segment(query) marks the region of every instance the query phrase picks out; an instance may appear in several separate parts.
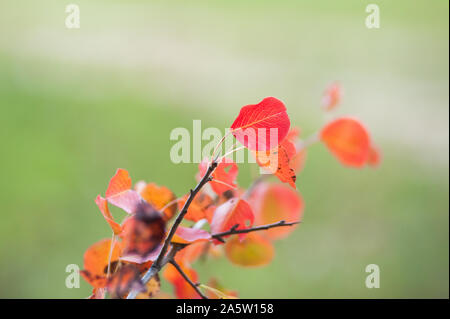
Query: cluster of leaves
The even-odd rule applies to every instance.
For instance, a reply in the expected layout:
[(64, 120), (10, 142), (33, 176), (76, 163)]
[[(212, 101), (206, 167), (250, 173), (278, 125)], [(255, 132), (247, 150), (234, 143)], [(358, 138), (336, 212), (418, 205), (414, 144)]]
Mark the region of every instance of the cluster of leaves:
[[(229, 130), (239, 142), (253, 153), (259, 166), (273, 173), (281, 182), (268, 182), (268, 175), (262, 175), (246, 190), (237, 185), (238, 165), (228, 158), (214, 155), (200, 163), (197, 177), (198, 185), (192, 190), (179, 198), (168, 188), (151, 183), (139, 182), (133, 185), (127, 170), (119, 169), (110, 181), (104, 196), (99, 195), (95, 201), (113, 233), (112, 238), (99, 241), (88, 248), (84, 255), (84, 269), (81, 273), (87, 282), (93, 286), (92, 298), (105, 298), (107, 293), (114, 298), (165, 298), (170, 296), (160, 291), (160, 270), (163, 278), (173, 285), (176, 298), (236, 298), (238, 293), (226, 289), (213, 277), (207, 285), (198, 283), (198, 275), (193, 267), (194, 262), (205, 257), (218, 257), (224, 255), (234, 264), (247, 267), (267, 265), (274, 257), (274, 241), (290, 235), (302, 218), (305, 203), (296, 189), (296, 174), (304, 168), (307, 147), (316, 142), (322, 142), (343, 165), (352, 167), (375, 166), (380, 162), (379, 152), (372, 142), (366, 128), (356, 119), (349, 117), (338, 117), (325, 124), (319, 132), (304, 140), (300, 139), (300, 129), (290, 127), (290, 121), (284, 104), (276, 98), (268, 97), (257, 104), (244, 106)], [(340, 84), (334, 83), (326, 91), (322, 100), (323, 108), (327, 111), (334, 110), (341, 100)], [(108, 206), (113, 205), (128, 213), (121, 224), (115, 221)], [(270, 143), (270, 128), (277, 128), (277, 138), (275, 148)], [(249, 139), (248, 132), (255, 135)]]

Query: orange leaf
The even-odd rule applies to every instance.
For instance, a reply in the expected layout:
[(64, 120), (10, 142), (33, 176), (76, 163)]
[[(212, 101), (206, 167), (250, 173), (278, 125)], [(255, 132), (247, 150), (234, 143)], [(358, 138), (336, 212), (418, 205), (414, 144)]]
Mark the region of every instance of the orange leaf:
[(296, 154), (296, 150), (295, 145), (288, 139), (286, 139), (281, 142), (277, 148), (269, 151), (260, 152), (256, 152), (255, 156), (257, 162), (259, 166), (272, 173), (279, 178), (279, 180), (283, 182), (288, 183), (295, 189), (296, 187), (295, 183), (296, 177), (294, 169), (291, 165), (291, 159), (293, 159)]
[[(229, 230), (234, 226), (238, 225), (237, 229), (245, 229), (252, 226), (254, 221), (254, 216), (251, 208), (249, 204), (243, 199), (233, 198), (218, 207), (214, 213), (211, 224), (211, 232), (214, 234), (224, 232)], [(239, 234), (240, 238), (244, 238), (246, 234)], [(215, 243), (219, 243), (220, 241), (214, 240)]]
[[(213, 190), (216, 194), (220, 195), (226, 191), (236, 188), (238, 186), (234, 183), (238, 174), (238, 167), (236, 163), (229, 159), (223, 158), (215, 170), (212, 174), (213, 181), (209, 182)], [(204, 159), (199, 165), (199, 179), (204, 176), (208, 168), (209, 163), (208, 159)]]
[[(111, 239), (104, 239), (94, 244), (87, 249), (84, 255), (84, 269), (81, 273), (85, 280), (89, 283), (96, 288), (102, 288), (106, 286), (108, 265), (109, 257), (111, 249)], [(111, 254), (111, 264), (115, 263), (119, 260), (122, 250), (122, 243), (115, 241), (113, 247)]]
[(124, 254), (129, 255), (135, 255), (144, 258), (148, 256), (156, 250), (165, 236), (165, 222), (159, 212), (154, 209), (151, 205), (146, 202), (141, 202), (138, 206), (136, 213), (125, 221), (123, 227), (123, 234)]
[[(258, 151), (263, 151), (271, 149), (277, 146), (286, 136), (289, 130), (290, 125), (290, 121), (286, 112), (286, 108), (283, 102), (273, 97), (267, 97), (257, 104), (249, 105), (242, 107), (238, 116), (231, 126), (231, 132), (239, 142), (251, 150)], [(276, 130), (276, 136), (273, 135), (274, 131), (270, 130)], [(274, 141), (271, 141), (271, 134)]]
[(322, 100), (322, 107), (327, 111), (329, 111), (335, 108), (339, 103), (341, 99), (341, 88), (338, 82), (335, 82), (328, 86), (323, 95)]
[(134, 212), (137, 206), (141, 200), (137, 192), (131, 189), (131, 179), (127, 171), (122, 169), (118, 169), (115, 175), (111, 179), (105, 194), (106, 199), (110, 203), (122, 209), (130, 214)]
[(187, 244), (199, 241), (206, 241), (210, 239), (211, 238), (211, 234), (204, 230), (179, 226), (176, 231), (174, 236), (172, 240), (173, 243), (176, 243)]
[[(170, 264), (168, 264), (162, 276), (174, 286), (174, 291), (177, 298), (182, 299), (200, 299), (201, 297), (182, 276), (174, 266)], [(196, 271), (191, 268), (184, 265), (179, 265), (183, 271), (192, 282), (196, 283), (198, 279), (198, 275), (197, 275)]]
[[(139, 191), (140, 196), (151, 204), (157, 209), (160, 210), (168, 204), (176, 199), (176, 197), (172, 191), (166, 187), (157, 185), (153, 183), (149, 183)], [(177, 204), (175, 202), (165, 209), (163, 213), (166, 221), (173, 217), (176, 212), (177, 208)]]
[(113, 231), (115, 235), (119, 235), (122, 231), (122, 229), (121, 225), (114, 221), (114, 220), (109, 210), (107, 200), (102, 197), (98, 195), (95, 201), (101, 212), (103, 216), (110, 226)]
[(274, 256), (274, 248), (271, 242), (255, 232), (251, 232), (242, 241), (237, 237), (233, 237), (225, 243), (225, 253), (228, 259), (233, 263), (242, 266), (262, 266), (270, 263)]
[(370, 141), (369, 134), (363, 125), (358, 121), (352, 118), (344, 117), (333, 121), (325, 126), (320, 133), (320, 137), (333, 155), (344, 165), (358, 167), (363, 166), (367, 161), (369, 155)]
[[(210, 222), (215, 208), (212, 198), (205, 193), (199, 193), (194, 198), (190, 205), (186, 214), (184, 218), (196, 222), (205, 218)], [(181, 210), (188, 198), (190, 194), (186, 194), (178, 203), (180, 211)]]
[[(255, 216), (255, 225), (261, 225), (270, 224), (278, 222), (282, 220), (286, 222), (293, 222), (300, 221), (302, 217), (304, 208), (304, 203), (300, 194), (285, 185), (279, 184), (268, 184), (264, 183), (257, 186), (252, 193), (250, 198), (250, 202), (254, 210)], [(298, 226), (294, 225), (295, 226), (277, 227), (262, 231), (271, 239), (277, 239), (286, 237), (289, 234)]]

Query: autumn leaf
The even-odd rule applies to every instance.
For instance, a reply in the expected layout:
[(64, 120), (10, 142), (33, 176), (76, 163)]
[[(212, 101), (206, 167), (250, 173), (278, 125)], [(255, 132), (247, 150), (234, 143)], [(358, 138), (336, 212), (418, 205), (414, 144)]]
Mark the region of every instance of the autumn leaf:
[(167, 221), (173, 217), (177, 210), (177, 204), (173, 201), (177, 198), (172, 191), (166, 187), (157, 185), (153, 183), (150, 183), (141, 188), (140, 188), (139, 192), (140, 196), (155, 207), (156, 209), (161, 210), (171, 202), (174, 204), (167, 206), (162, 213), (164, 214), (164, 219)]
[(340, 84), (338, 82), (334, 82), (326, 88), (322, 98), (322, 103), (321, 103), (324, 110), (329, 111), (333, 109), (340, 103), (342, 95), (341, 90)]
[(296, 154), (296, 149), (294, 144), (288, 139), (284, 139), (277, 148), (272, 150), (260, 152), (255, 152), (256, 161), (260, 167), (273, 174), (281, 181), (290, 185), (295, 189), (296, 174), (294, 169), (291, 165), (291, 159), (293, 159)]
[(106, 286), (108, 269), (109, 257), (111, 253), (111, 265), (117, 263), (122, 252), (122, 246), (121, 242), (114, 241), (113, 247), (111, 250), (111, 239), (104, 239), (94, 244), (87, 249), (84, 255), (84, 269), (80, 272), (84, 279), (95, 288), (102, 288)]
[[(237, 227), (234, 229), (245, 229), (252, 226), (254, 221), (254, 216), (251, 208), (249, 204), (243, 199), (233, 198), (218, 207), (214, 213), (213, 218), (211, 224), (211, 232), (215, 234), (227, 231), (233, 227)], [(240, 234), (239, 237), (241, 238), (245, 237), (246, 234)], [(220, 241), (214, 240), (215, 243), (219, 243)]]
[(362, 167), (367, 161), (369, 156), (370, 142), (370, 137), (365, 127), (357, 120), (348, 117), (344, 117), (335, 120), (327, 124), (320, 133), (320, 138), (330, 151), (343, 165), (357, 167)]
[[(229, 159), (223, 158), (219, 163), (216, 168), (212, 174), (212, 181), (209, 182), (213, 190), (216, 194), (220, 195), (226, 191), (236, 188), (237, 186), (235, 183), (238, 173), (238, 167), (236, 163)], [(209, 164), (208, 159), (204, 159), (199, 165), (199, 172), (198, 179), (200, 180), (202, 176), (204, 176), (208, 168)]]
[(110, 226), (113, 231), (115, 235), (119, 235), (122, 231), (122, 229), (121, 225), (114, 221), (113, 217), (110, 212), (108, 207), (108, 203), (106, 199), (105, 199), (99, 195), (98, 195), (95, 201), (101, 212), (103, 216)]
[[(174, 266), (170, 264), (168, 264), (165, 269), (163, 275), (164, 278), (173, 285), (174, 289), (175, 296), (179, 299), (200, 299), (201, 297), (192, 287), (182, 276)], [(179, 265), (180, 267), (190, 280), (195, 283), (198, 281), (198, 277), (197, 272), (193, 269), (185, 265)]]
[(122, 209), (130, 214), (134, 212), (137, 206), (141, 200), (137, 192), (131, 189), (132, 184), (131, 179), (127, 171), (122, 169), (118, 169), (115, 175), (111, 179), (105, 194), (105, 197), (108, 202)]
[[(257, 104), (249, 105), (242, 107), (238, 116), (231, 126), (231, 132), (239, 142), (251, 150), (258, 151), (264, 151), (269, 150), (277, 146), (286, 136), (289, 130), (290, 125), (290, 121), (286, 112), (286, 108), (283, 102), (273, 97), (267, 97)], [(271, 143), (271, 129), (276, 131), (276, 136), (272, 136), (274, 140)]]
[(128, 294), (130, 290), (134, 290), (142, 292), (146, 292), (146, 287), (142, 283), (140, 279), (140, 273), (137, 267), (128, 263), (127, 265), (122, 265), (108, 280), (107, 285), (107, 289), (112, 298), (117, 299), (123, 298)]
[[(263, 225), (275, 223), (283, 220), (288, 223), (293, 222), (300, 221), (302, 218), (304, 207), (304, 203), (300, 194), (285, 185), (279, 184), (274, 184), (260, 183), (253, 191), (250, 197), (249, 201), (254, 211), (256, 225)], [(286, 227), (277, 227), (266, 230), (263, 231), (269, 239), (278, 239), (283, 238), (290, 234), (297, 226), (297, 225)]]
[(207, 241), (211, 238), (211, 234), (204, 230), (179, 226), (176, 231), (174, 237), (173, 235), (172, 243), (176, 243), (185, 244), (193, 243), (199, 241)]
[[(211, 197), (205, 193), (200, 192), (193, 199), (184, 218), (196, 222), (205, 218), (210, 222), (215, 209), (214, 203)], [(179, 200), (178, 205), (180, 210), (182, 209), (186, 202), (190, 194), (186, 194), (184, 197)]]
[(242, 266), (262, 266), (268, 264), (273, 259), (274, 253), (274, 247), (270, 241), (262, 236), (254, 232), (250, 233), (242, 240), (235, 236), (228, 240), (225, 245), (225, 253), (228, 259), (234, 264)]
[(124, 255), (136, 255), (144, 258), (149, 255), (158, 247), (165, 236), (165, 222), (160, 214), (153, 206), (146, 202), (141, 202), (136, 209), (136, 213), (125, 221), (123, 227), (123, 233)]

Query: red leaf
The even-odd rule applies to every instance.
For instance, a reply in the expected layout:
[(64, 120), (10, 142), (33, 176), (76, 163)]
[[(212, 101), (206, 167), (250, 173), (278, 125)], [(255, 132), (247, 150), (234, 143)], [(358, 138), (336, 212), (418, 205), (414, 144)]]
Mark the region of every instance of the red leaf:
[(329, 111), (335, 108), (339, 103), (341, 99), (342, 94), (341, 93), (341, 88), (338, 82), (335, 82), (328, 86), (323, 95), (322, 100), (322, 107), (327, 111)]
[(122, 231), (122, 229), (121, 225), (114, 221), (114, 220), (109, 210), (107, 200), (102, 197), (98, 195), (95, 201), (101, 212), (103, 216), (110, 226), (113, 231), (115, 235), (119, 235)]
[(278, 148), (270, 150), (271, 151), (257, 152), (255, 153), (256, 160), (259, 166), (278, 177), (281, 182), (289, 183), (295, 190), (296, 186), (295, 184), (296, 176), (294, 168), (291, 164), (291, 160), (293, 159), (296, 154), (296, 149), (294, 144), (288, 139), (284, 139), (279, 145)]
[(122, 236), (123, 238), (124, 250), (124, 254), (129, 255), (136, 255), (144, 258), (150, 255), (154, 251), (156, 250), (165, 236), (165, 222), (162, 217), (162, 215), (146, 202), (141, 202), (136, 210), (136, 214), (127, 219), (124, 223)]
[(133, 213), (137, 206), (141, 200), (137, 192), (131, 189), (131, 179), (127, 171), (122, 169), (118, 169), (115, 175), (111, 179), (105, 194), (106, 200), (112, 204), (122, 209), (130, 214)]
[[(276, 147), (286, 136), (289, 130), (290, 125), (290, 121), (286, 111), (285, 105), (279, 100), (273, 97), (267, 97), (257, 104), (249, 105), (242, 107), (238, 116), (231, 126), (231, 131), (238, 141), (251, 150), (258, 151), (264, 151)], [(271, 133), (271, 129), (277, 129), (277, 135), (273, 137), (274, 141), (270, 141)]]
[(356, 167), (361, 167), (366, 163), (369, 155), (370, 141), (369, 134), (363, 125), (358, 121), (352, 118), (344, 117), (333, 121), (325, 126), (320, 133), (320, 137), (333, 155), (344, 165)]
[[(302, 217), (304, 208), (304, 203), (300, 194), (287, 186), (282, 184), (273, 184), (261, 183), (255, 188), (250, 197), (249, 201), (254, 210), (255, 218), (255, 224), (258, 225), (272, 224), (283, 220), (286, 222), (293, 222), (300, 221)], [(298, 225), (285, 227), (278, 227), (263, 231), (270, 239), (275, 239), (284, 238), (294, 230)]]
[[(236, 163), (229, 159), (223, 158), (215, 170), (212, 174), (213, 181), (209, 182), (213, 190), (216, 194), (220, 195), (226, 191), (236, 188), (238, 186), (234, 183), (238, 174), (238, 167)], [(206, 158), (199, 165), (199, 178), (203, 177), (206, 172), (208, 168), (209, 162)]]
[(206, 241), (210, 239), (211, 238), (211, 234), (204, 230), (179, 226), (177, 229), (175, 234), (171, 242), (185, 244), (196, 242), (199, 241)]
[[(252, 210), (250, 206), (245, 200), (241, 199), (233, 198), (218, 207), (214, 213), (213, 218), (211, 224), (211, 232), (214, 234), (224, 232), (229, 230), (236, 225), (238, 225), (237, 229), (245, 229), (252, 226), (254, 221), (254, 216)], [(240, 234), (239, 237), (241, 238), (245, 237), (246, 234)], [(219, 243), (220, 241), (214, 240), (215, 243)]]

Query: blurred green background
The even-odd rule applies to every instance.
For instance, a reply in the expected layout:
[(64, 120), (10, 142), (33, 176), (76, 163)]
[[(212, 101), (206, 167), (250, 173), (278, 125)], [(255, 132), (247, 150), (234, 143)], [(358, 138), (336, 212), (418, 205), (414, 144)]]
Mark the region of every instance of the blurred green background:
[[(316, 131), (325, 119), (318, 105), (323, 90), (330, 81), (339, 80), (344, 88), (344, 99), (337, 113), (356, 115), (367, 125), (383, 153), (383, 164), (377, 169), (354, 170), (342, 167), (320, 144), (311, 148), (305, 170), (299, 175), (297, 185), (306, 202), (304, 222), (289, 238), (276, 242), (276, 258), (269, 266), (255, 269), (237, 268), (223, 258), (196, 265), (203, 281), (214, 275), (228, 288), (238, 290), (241, 297), (314, 298), (449, 298), (449, 180), (448, 1), (332, 1), (159, 1), (73, 0), (81, 9), (81, 29), (65, 28), (65, 7), (70, 1), (30, 1), (2, 0), (0, 4), (0, 121), (1, 139), (0, 298), (84, 298), (91, 292), (84, 280), (79, 290), (65, 288), (66, 266), (73, 263), (81, 266), (84, 250), (97, 240), (110, 236), (110, 231), (94, 203), (95, 196), (105, 191), (108, 181), (118, 167), (128, 169), (134, 181), (145, 180), (168, 186), (179, 196), (195, 184), (196, 164), (172, 164), (169, 158), (171, 129), (178, 127), (192, 128), (192, 119), (201, 119), (204, 127), (228, 128), (243, 105), (257, 102), (266, 96), (276, 96), (285, 102), (293, 124), (301, 127), (305, 135)], [(366, 289), (365, 284), (365, 266), (374, 263), (380, 265), (382, 286), (378, 289)], [(380, 6), (381, 29), (367, 29), (365, 6), (374, 2)], [(238, 180), (244, 187), (251, 182), (251, 169), (243, 166)]]

